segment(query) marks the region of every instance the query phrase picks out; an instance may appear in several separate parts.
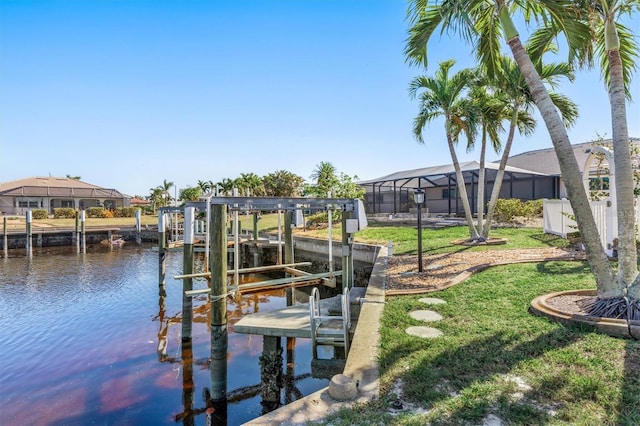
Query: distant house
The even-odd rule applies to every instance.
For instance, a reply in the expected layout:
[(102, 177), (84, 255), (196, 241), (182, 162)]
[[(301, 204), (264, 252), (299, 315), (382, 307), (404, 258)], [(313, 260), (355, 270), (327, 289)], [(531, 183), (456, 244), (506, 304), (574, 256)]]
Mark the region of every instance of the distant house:
[(10, 215), (20, 215), (31, 209), (46, 209), (51, 215), (55, 208), (72, 208), (81, 210), (91, 207), (103, 207), (108, 208), (129, 207), (131, 197), (121, 193), (117, 190), (104, 188), (75, 179), (50, 177), (32, 177), (0, 183), (0, 212)]
[[(374, 179), (358, 182), (365, 190), (365, 207), (368, 214), (377, 213), (393, 214), (414, 211), (413, 194), (418, 187), (425, 191), (425, 206), (432, 214), (463, 215), (463, 207), (457, 192), (456, 176), (453, 165), (442, 165), (397, 172)], [(554, 148), (548, 148), (523, 153), (512, 156), (508, 159), (499, 198), (517, 198), (522, 200), (564, 198), (566, 193), (557, 157)], [(460, 163), (472, 211), (477, 214), (477, 192), (479, 163), (475, 161)], [(585, 167), (594, 147), (610, 143), (611, 139), (600, 142), (590, 142), (572, 145), (581, 173)], [(490, 197), (498, 167), (498, 162), (486, 164), (485, 191), (482, 195), (485, 206)], [(636, 144), (640, 143), (640, 138), (630, 138)], [(593, 174), (590, 169), (589, 175)]]
[(143, 208), (151, 205), (151, 202), (142, 198), (134, 197), (130, 199), (130, 206), (133, 207), (139, 207)]

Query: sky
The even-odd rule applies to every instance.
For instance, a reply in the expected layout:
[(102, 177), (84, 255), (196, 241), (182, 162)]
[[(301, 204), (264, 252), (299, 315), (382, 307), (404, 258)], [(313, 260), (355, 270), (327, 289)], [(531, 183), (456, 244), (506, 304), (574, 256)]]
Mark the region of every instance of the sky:
[[(261, 176), (283, 169), (309, 180), (319, 162), (330, 162), (340, 172), (364, 181), (404, 170), (451, 163), (442, 121), (434, 120), (423, 132), (425, 144), (418, 144), (412, 134), (412, 122), (418, 111), (417, 101), (408, 97), (408, 85), (416, 75), (433, 75), (440, 60), (456, 59), (455, 71), (475, 65), (472, 49), (455, 37), (434, 38), (429, 45), (429, 69), (407, 65), (403, 54), (408, 26), (405, 0), (66, 0), (1, 0), (0, 5), (0, 183), (32, 176), (79, 176), (85, 182), (143, 197), (166, 180), (175, 184), (175, 190), (196, 186), (199, 180), (216, 182), (251, 172)], [(578, 73), (574, 82), (563, 82), (559, 90), (579, 105), (580, 118), (568, 134), (573, 144), (611, 136), (608, 95), (598, 70)], [(511, 154), (553, 147), (541, 120), (533, 136), (516, 136)], [(631, 90), (635, 101), (627, 105), (629, 136), (640, 137), (640, 83), (637, 74)], [(478, 150), (467, 153), (463, 142), (457, 150), (460, 161), (478, 160)], [(498, 160), (498, 155), (491, 152), (487, 159)]]

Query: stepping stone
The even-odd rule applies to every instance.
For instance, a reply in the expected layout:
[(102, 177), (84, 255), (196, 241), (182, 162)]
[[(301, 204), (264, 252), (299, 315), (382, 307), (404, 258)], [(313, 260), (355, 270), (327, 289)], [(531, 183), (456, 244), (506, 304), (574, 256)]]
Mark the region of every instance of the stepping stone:
[(422, 326), (414, 326), (408, 328), (405, 330), (407, 334), (419, 337), (426, 338), (433, 338), (442, 336), (443, 332), (435, 328)]
[(429, 270), (439, 270), (444, 268), (444, 265), (438, 264), (433, 264), (429, 265), (424, 269)]
[(428, 310), (418, 310), (410, 312), (410, 316), (415, 319), (421, 321), (427, 322), (438, 321), (442, 320), (444, 318), (440, 314), (434, 311)]
[(427, 304), (435, 305), (436, 304), (446, 304), (447, 302), (443, 300), (442, 299), (429, 297), (430, 298), (422, 298), (418, 300), (421, 302)]

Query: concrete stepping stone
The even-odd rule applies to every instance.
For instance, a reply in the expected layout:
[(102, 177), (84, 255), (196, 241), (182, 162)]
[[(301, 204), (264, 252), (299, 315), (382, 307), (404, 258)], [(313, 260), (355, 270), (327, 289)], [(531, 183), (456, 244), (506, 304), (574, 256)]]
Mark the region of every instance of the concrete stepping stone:
[(447, 302), (441, 299), (432, 297), (428, 297), (426, 298), (422, 298), (418, 301), (426, 304), (436, 305), (434, 304), (446, 304)]
[(412, 326), (405, 330), (407, 334), (419, 337), (426, 338), (434, 338), (442, 336), (443, 332), (435, 328), (422, 326)]
[(413, 318), (420, 321), (428, 322), (439, 321), (444, 318), (438, 313), (434, 311), (428, 310), (418, 310), (412, 311), (409, 315)]

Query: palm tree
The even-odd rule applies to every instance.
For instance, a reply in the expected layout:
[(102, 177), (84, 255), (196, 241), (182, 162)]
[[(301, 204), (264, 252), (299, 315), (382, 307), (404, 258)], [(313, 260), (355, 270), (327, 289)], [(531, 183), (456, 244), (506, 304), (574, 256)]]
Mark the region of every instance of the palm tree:
[[(488, 237), (495, 207), (499, 196), (506, 165), (514, 138), (516, 127), (521, 134), (528, 135), (535, 129), (536, 123), (531, 115), (534, 102), (527, 85), (515, 62), (506, 56), (501, 56), (498, 74), (492, 79), (491, 86), (495, 91), (495, 98), (503, 100), (504, 117), (488, 116), (488, 121), (507, 118), (509, 122), (509, 129), (507, 137), (487, 210), (486, 225), (479, 228), (483, 237)], [(557, 87), (558, 78), (566, 76), (571, 82), (575, 76), (566, 63), (557, 63), (544, 64), (538, 59), (536, 65), (541, 79), (548, 85), (551, 90)], [(561, 114), (566, 126), (572, 125), (577, 117), (577, 106), (565, 96), (550, 90), (550, 95), (555, 106)]]
[(166, 180), (167, 179), (164, 179), (162, 185), (160, 185), (156, 188), (158, 189), (162, 192), (162, 196), (164, 200), (164, 206), (168, 206), (170, 203), (172, 199), (171, 195), (169, 190), (174, 186), (174, 183)]
[(210, 192), (212, 188), (211, 183), (210, 181), (206, 181), (198, 180), (197, 185), (200, 189), (203, 194), (206, 194)]
[(442, 62), (433, 77), (420, 76), (415, 78), (410, 84), (409, 93), (415, 99), (419, 94), (420, 111), (413, 124), (414, 136), (419, 143), (424, 143), (422, 132), (427, 123), (438, 117), (444, 117), (447, 142), (456, 174), (457, 188), (463, 207), (470, 234), (470, 240), (476, 240), (480, 237), (474, 224), (463, 175), (460, 166), (455, 149), (460, 133), (464, 133), (472, 146), (477, 124), (477, 111), (471, 99), (465, 96), (471, 82), (475, 77), (474, 71), (468, 69), (462, 70), (449, 77), (449, 72), (456, 61), (450, 60)]
[(616, 175), (615, 184), (617, 206), (618, 234), (618, 259), (619, 263), (618, 276), (619, 285), (627, 289), (628, 296), (635, 300), (640, 300), (640, 278), (638, 274), (635, 224), (634, 181), (626, 113), (626, 97), (631, 98), (629, 89), (630, 77), (635, 68), (634, 60), (638, 58), (638, 46), (630, 30), (619, 22), (621, 15), (640, 10), (640, 0), (592, 0), (580, 2), (581, 10), (587, 10), (585, 18), (591, 25), (592, 37), (583, 50), (589, 59), (593, 52), (600, 61), (602, 72), (608, 87), (612, 124), (612, 137)]
[(556, 152), (567, 191), (586, 250), (587, 258), (595, 278), (600, 300), (619, 298), (624, 294), (625, 287), (615, 277), (599, 239), (598, 231), (589, 205), (589, 201), (564, 123), (540, 77), (531, 58), (523, 45), (511, 16), (511, 6), (524, 8), (529, 18), (532, 14), (543, 17), (552, 29), (562, 32), (568, 41), (570, 58), (574, 58), (580, 52), (576, 49), (589, 39), (590, 31), (573, 2), (566, 0), (509, 2), (505, 0), (474, 0), (468, 1), (454, 0), (431, 4), (426, 0), (412, 0), (408, 11), (411, 27), (405, 52), (409, 62), (427, 64), (427, 42), (437, 29), (459, 31), (465, 39), (473, 41), (480, 60), (491, 75), (496, 75), (499, 65), (497, 61), (501, 36), (506, 41), (545, 123)]

